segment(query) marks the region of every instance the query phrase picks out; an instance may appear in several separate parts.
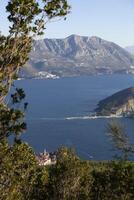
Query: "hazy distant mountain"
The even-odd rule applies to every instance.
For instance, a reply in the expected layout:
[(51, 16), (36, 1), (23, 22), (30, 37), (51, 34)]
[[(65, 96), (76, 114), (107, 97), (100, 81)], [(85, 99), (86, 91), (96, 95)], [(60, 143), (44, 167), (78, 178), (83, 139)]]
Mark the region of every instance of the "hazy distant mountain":
[(125, 48), (128, 52), (134, 55), (134, 46), (129, 46)]
[(131, 73), (133, 70), (134, 61), (134, 57), (125, 50), (116, 44), (115, 43), (106, 41), (98, 37), (92, 36), (94, 37), (89, 37), (74, 35), (72, 35), (64, 39), (47, 39), (34, 41), (33, 49), (30, 55), (30, 59), (25, 69), (22, 74), (31, 76), (37, 75), (42, 72), (53, 74), (61, 76), (68, 76), (88, 74), (111, 73)]

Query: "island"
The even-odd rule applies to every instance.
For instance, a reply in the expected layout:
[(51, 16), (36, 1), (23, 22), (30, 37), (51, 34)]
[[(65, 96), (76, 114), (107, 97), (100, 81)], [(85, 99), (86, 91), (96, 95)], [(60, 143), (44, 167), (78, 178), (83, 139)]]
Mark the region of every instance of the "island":
[(99, 116), (121, 116), (130, 117), (134, 116), (134, 87), (130, 87), (130, 88), (125, 89), (114, 94), (104, 99), (99, 102), (97, 108), (95, 110), (96, 115)]

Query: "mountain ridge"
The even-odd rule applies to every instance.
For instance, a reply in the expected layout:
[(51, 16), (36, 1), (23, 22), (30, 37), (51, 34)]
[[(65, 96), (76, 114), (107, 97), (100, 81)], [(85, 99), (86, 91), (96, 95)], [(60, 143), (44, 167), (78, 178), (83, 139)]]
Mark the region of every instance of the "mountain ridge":
[(67, 37), (62, 39), (50, 39), (48, 38), (40, 40), (33, 41), (33, 48), (30, 54), (30, 59), (26, 66), (26, 67), (22, 74), (25, 72), (34, 75), (41, 71), (60, 76), (73, 76), (80, 75), (99, 74), (122, 73), (130, 73), (134, 70), (130, 67), (134, 65), (134, 56), (118, 45), (112, 42), (107, 41), (95, 36), (88, 37), (88, 36), (71, 35)]

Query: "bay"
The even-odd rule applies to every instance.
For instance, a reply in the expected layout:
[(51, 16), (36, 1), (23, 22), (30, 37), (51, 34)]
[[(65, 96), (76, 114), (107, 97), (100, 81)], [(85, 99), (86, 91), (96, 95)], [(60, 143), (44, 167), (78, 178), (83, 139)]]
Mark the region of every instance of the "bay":
[[(100, 76), (86, 76), (62, 78), (53, 80), (35, 80), (33, 79), (16, 81), (16, 86), (23, 87), (26, 93), (29, 104), (28, 110), (26, 114), (26, 121), (28, 125), (27, 131), (22, 138), (26, 141), (33, 147), (36, 152), (42, 152), (45, 148), (49, 151), (53, 151), (62, 146), (67, 146), (75, 148), (79, 156), (84, 159), (89, 159), (102, 160), (111, 159), (115, 153), (113, 150), (113, 146), (107, 135), (106, 131), (107, 123), (112, 119), (89, 119), (90, 112), (92, 112), (97, 105), (98, 102), (108, 96), (118, 91), (129, 87), (134, 86), (134, 75), (102, 75)], [(134, 135), (133, 130), (134, 124), (134, 120), (125, 118), (120, 119), (115, 119), (122, 122), (124, 127), (128, 133), (129, 140), (134, 144)]]

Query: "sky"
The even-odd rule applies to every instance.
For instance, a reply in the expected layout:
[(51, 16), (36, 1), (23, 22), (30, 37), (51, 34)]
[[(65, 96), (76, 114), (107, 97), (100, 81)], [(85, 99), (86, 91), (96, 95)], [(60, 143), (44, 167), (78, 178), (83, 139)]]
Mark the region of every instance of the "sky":
[[(97, 36), (109, 41), (115, 42), (116, 43), (123, 47), (134, 45), (134, 0), (68, 0), (71, 6), (71, 13), (67, 17), (66, 21), (62, 20), (55, 22), (48, 23), (47, 26), (44, 37), (49, 38), (64, 38), (72, 34), (75, 34), (85, 36)], [(4, 8), (8, 0), (0, 0), (0, 29), (2, 33), (7, 34), (9, 25), (7, 19), (7, 14)]]

